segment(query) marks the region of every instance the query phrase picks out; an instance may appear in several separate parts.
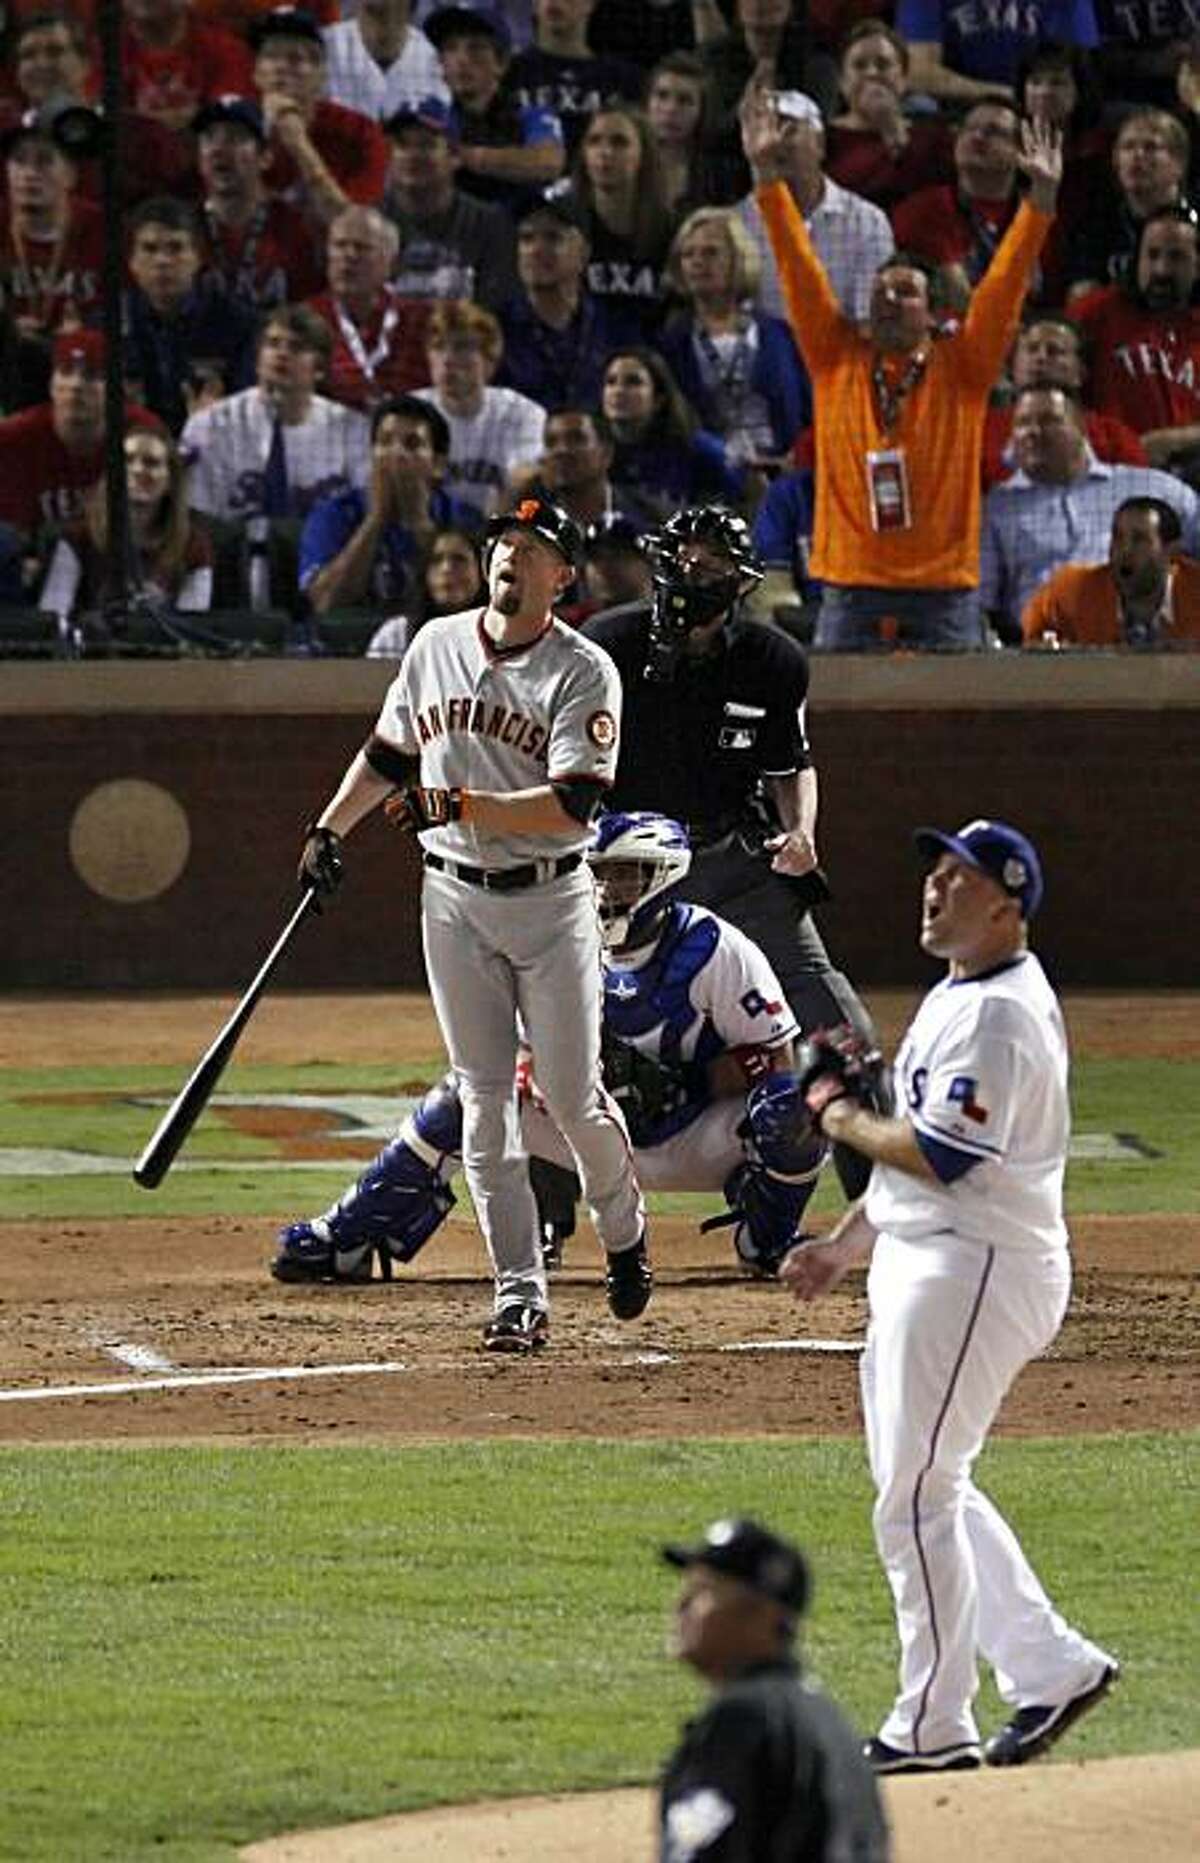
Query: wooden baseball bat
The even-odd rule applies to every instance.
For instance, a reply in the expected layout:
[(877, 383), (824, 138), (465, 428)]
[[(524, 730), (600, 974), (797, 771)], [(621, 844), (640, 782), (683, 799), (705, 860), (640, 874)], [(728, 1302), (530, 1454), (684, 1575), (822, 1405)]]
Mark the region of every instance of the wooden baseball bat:
[(142, 1188), (153, 1189), (160, 1184), (211, 1096), (275, 968), (305, 917), (318, 906), (316, 890), (308, 886), (280, 935), (235, 1008), (168, 1109), (133, 1168), (133, 1178)]

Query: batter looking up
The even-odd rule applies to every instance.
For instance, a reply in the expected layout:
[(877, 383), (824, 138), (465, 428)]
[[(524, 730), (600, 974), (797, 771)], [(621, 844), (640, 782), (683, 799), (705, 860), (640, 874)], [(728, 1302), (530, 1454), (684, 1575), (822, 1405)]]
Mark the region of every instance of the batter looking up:
[[(898, 1694), (866, 1756), (878, 1773), (929, 1773), (1023, 1763), (1049, 1748), (1117, 1680), (1118, 1663), (1056, 1612), (1003, 1517), (974, 1483), (971, 1472), (1003, 1399), (1024, 1364), (1050, 1346), (1063, 1320), (1072, 1280), (1062, 1197), (1069, 1132), (1067, 1040), (1060, 1006), (1026, 934), (1044, 891), (1039, 858), (1028, 838), (1004, 822), (976, 819), (954, 833), (921, 829), (916, 845), (931, 863), (922, 894), (921, 946), (948, 964), (947, 976), (927, 994), (901, 1043), (895, 1065), (896, 1118), (883, 1118), (856, 1103), (853, 1072), (842, 1071), (838, 1048), (815, 1042), (812, 1062), (796, 1061), (808, 1107), (827, 1135), (852, 1145), (875, 1163), (867, 1196), (823, 1241), (793, 1248), (780, 1265), (780, 1279), (805, 1300), (836, 1286), (849, 1267), (869, 1259), (869, 1331), (860, 1374), (868, 1450), (876, 1492), (874, 1537), (893, 1592), (901, 1650)], [(973, 1709), (979, 1654), (990, 1664), (1012, 1718), (981, 1750)]]
[(575, 1158), (596, 1231), (607, 1252), (606, 1292), (615, 1317), (633, 1319), (645, 1308), (653, 1285), (645, 1245), (644, 1208), (622, 1114), (602, 1085), (600, 1067), (602, 982), (599, 924), (591, 876), (584, 858), (593, 815), (613, 779), (618, 751), (621, 690), (610, 656), (555, 617), (552, 606), (571, 584), (583, 550), (574, 522), (549, 502), (530, 497), (486, 526), (483, 558), (488, 605), (434, 620), (417, 634), (383, 703), (376, 727), (305, 838), (300, 878), (332, 892), (341, 877), (341, 838), (386, 798), (391, 821), (418, 837), (423, 851), (422, 932), (429, 986), (463, 1106), (463, 1170), (495, 1272), (495, 1310), (483, 1336), (487, 1350), (526, 1353), (548, 1339), (546, 1275), (514, 1090), (519, 1020), (532, 1050), (540, 1089)]

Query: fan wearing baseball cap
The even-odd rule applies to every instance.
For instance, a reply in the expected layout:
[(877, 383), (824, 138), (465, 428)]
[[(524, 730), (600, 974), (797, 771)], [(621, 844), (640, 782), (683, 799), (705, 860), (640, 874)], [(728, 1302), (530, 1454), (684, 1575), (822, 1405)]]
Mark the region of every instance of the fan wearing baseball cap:
[(254, 83), (258, 91), (271, 159), (265, 175), (268, 190), (298, 207), (313, 226), (324, 227), (350, 203), (373, 205), (381, 196), (386, 180), (388, 157), (386, 137), (370, 117), (326, 97), (327, 65), (324, 37), (313, 15), (302, 8), (281, 5), (253, 20), (248, 35), (254, 54)]
[(35, 115), (9, 130), (0, 142), (8, 200), (0, 234), (0, 278), (5, 306), (21, 336), (47, 341), (63, 320), (75, 324), (99, 316), (104, 247), (104, 220), (96, 204), (78, 197), (76, 165)]
[[(895, 1117), (883, 1118), (858, 1103), (854, 1072), (835, 1045), (814, 1041), (797, 1065), (809, 1110), (825, 1134), (854, 1148), (874, 1165), (867, 1192), (824, 1239), (792, 1248), (778, 1278), (803, 1300), (828, 1292), (851, 1268), (868, 1262), (869, 1330), (859, 1376), (875, 1492), (874, 1533), (895, 1603), (900, 1650), (898, 1693), (866, 1755), (878, 1773), (937, 1773), (1022, 1763), (1045, 1751), (1108, 1692), (1120, 1673), (1116, 1659), (1064, 1620), (1044, 1591), (1011, 1529), (973, 1481), (973, 1467), (1007, 1391), (1025, 1364), (1048, 1348), (1062, 1324), (1072, 1281), (1062, 1193), (1069, 1137), (1068, 1050), (1062, 1011), (1027, 935), (1044, 893), (1042, 863), (1032, 840), (1006, 821), (979, 817), (954, 830), (919, 828), (914, 841), (927, 866), (921, 894), (920, 945), (947, 965), (946, 975), (925, 997), (901, 1042), (894, 1066)], [(973, 1707), (979, 1655), (991, 1665), (1010, 1720), (982, 1746)]]
[(565, 165), (562, 125), (553, 111), (539, 103), (519, 101), (504, 83), (513, 37), (501, 11), (484, 6), (447, 5), (436, 8), (425, 20), (425, 31), (437, 49), (452, 99), (459, 139), (460, 186), (479, 199), (495, 201), (516, 212), (561, 176)]
[(707, 1708), (687, 1725), (680, 1745), (666, 1763), (661, 1790), (660, 1829), (662, 1863), (702, 1863), (705, 1858), (803, 1858), (828, 1863), (853, 1856), (860, 1863), (887, 1863), (891, 1847), (878, 1789), (858, 1738), (835, 1703), (812, 1677), (802, 1673), (793, 1648), (798, 1621), (806, 1610), (811, 1588), (808, 1565), (800, 1549), (750, 1518), (729, 1518), (713, 1522), (698, 1544), (663, 1546), (662, 1558), (683, 1573), (674, 1626), (674, 1654), (706, 1680), (713, 1692)]
[[(84, 495), (104, 472), (106, 338), (101, 330), (82, 328), (58, 331), (51, 346), (50, 400), (0, 420), (0, 522), (10, 524), (32, 544), (42, 526), (58, 524), (82, 515)], [(162, 431), (161, 423), (145, 408), (127, 402), (126, 423)]]

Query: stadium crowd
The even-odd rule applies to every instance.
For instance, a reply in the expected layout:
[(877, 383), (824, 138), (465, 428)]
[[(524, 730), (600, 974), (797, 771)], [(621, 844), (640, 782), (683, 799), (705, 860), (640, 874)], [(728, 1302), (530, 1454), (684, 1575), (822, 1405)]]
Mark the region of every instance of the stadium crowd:
[[(1200, 175), (1200, 47), (1187, 0), (967, 0), (515, 0), (509, 5), (312, 0), (311, 10), (250, 0), (123, 0), (120, 220), (102, 212), (95, 0), (21, 0), (7, 12), (0, 99), (0, 652), (208, 651), (229, 646), (398, 654), (424, 619), (474, 592), (469, 540), (516, 496), (549, 495), (586, 528), (588, 559), (569, 614), (578, 618), (648, 590), (644, 535), (680, 507), (718, 499), (748, 518), (765, 568), (753, 612), (820, 649), (1195, 647), (1200, 631)], [(123, 240), (127, 604), (105, 601), (114, 549), (105, 514), (105, 240)]]

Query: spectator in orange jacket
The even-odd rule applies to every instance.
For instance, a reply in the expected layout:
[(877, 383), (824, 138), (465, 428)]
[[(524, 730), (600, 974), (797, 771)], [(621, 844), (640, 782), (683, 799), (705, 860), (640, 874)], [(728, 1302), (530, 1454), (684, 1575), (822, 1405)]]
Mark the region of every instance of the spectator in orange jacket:
[[(916, 645), (967, 648), (984, 644), (978, 604), (981, 448), (988, 397), (1012, 338), (1028, 283), (1054, 213), (1062, 165), (1059, 134), (1036, 124), (1024, 126), (1020, 162), (1030, 181), (1029, 192), (954, 334), (936, 337), (928, 271), (898, 255), (878, 270), (868, 329), (863, 333), (843, 316), (786, 185), (766, 178), (755, 192), (778, 263), (791, 323), (812, 380), (816, 403), (816, 504), (811, 570), (826, 586), (814, 645), (847, 651), (880, 644), (887, 622), (896, 636)], [(756, 174), (782, 173), (780, 124), (768, 93), (752, 87), (742, 108), (743, 137)]]
[(1022, 617), (1022, 645), (1027, 648), (1089, 647), (1200, 648), (1200, 563), (1178, 555), (1182, 526), (1174, 508), (1159, 498), (1137, 496), (1124, 500), (1114, 514), (1108, 563), (1059, 567), (1026, 605)]

